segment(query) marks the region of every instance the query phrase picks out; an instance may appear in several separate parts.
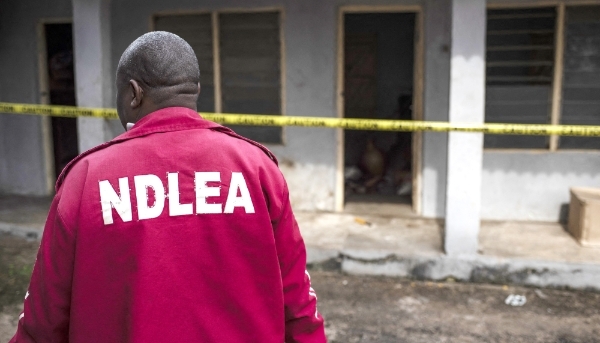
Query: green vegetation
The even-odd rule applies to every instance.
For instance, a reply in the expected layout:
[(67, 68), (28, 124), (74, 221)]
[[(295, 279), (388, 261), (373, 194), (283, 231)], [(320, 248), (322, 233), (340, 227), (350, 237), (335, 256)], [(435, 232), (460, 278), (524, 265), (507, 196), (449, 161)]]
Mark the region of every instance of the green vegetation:
[(0, 310), (9, 305), (22, 302), (28, 287), (39, 242), (30, 242), (3, 234), (0, 234)]

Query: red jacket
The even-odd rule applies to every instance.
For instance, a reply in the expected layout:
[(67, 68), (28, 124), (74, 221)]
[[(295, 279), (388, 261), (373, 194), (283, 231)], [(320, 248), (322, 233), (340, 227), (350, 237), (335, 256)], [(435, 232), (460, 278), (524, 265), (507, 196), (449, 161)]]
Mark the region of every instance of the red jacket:
[(201, 118), (192, 110), (175, 107), (157, 111), (141, 119), (130, 131), (81, 155), (65, 168), (57, 183), (57, 192), (50, 210), (17, 331), (11, 342), (261, 342), (326, 342), (323, 321), (316, 308), (316, 296), (305, 268), (306, 260), (305, 247), (290, 205), (287, 186), (272, 154), (262, 146), (237, 135), (227, 128)]

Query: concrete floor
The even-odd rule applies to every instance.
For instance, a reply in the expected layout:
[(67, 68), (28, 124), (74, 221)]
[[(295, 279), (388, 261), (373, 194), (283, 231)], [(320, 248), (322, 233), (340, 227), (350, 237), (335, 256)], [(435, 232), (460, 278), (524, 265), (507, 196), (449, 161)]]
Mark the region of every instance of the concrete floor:
[(518, 222), (483, 222), (480, 234), (480, 240), (481, 250), (483, 255), (543, 260), (559, 262), (587, 263), (600, 264), (600, 248), (583, 247), (568, 233), (562, 225), (555, 223), (532, 222), (528, 223)]
[[(443, 221), (414, 216), (407, 203), (380, 204), (368, 201), (363, 203), (349, 203), (345, 213), (331, 213), (297, 212), (296, 216), (307, 247), (309, 263), (314, 264), (333, 262), (339, 264), (342, 270), (349, 273), (403, 276), (435, 280), (454, 278), (459, 280), (546, 286), (600, 289), (600, 249), (582, 247), (569, 235), (559, 223), (521, 222), (483, 222), (480, 231), (480, 252), (474, 256), (447, 256), (442, 251)], [(0, 231), (31, 239), (40, 239), (51, 198), (0, 197)]]
[[(309, 263), (314, 264), (337, 262), (343, 272), (354, 274), (383, 275), (435, 280), (454, 279), (466, 281), (524, 285), (542, 287), (564, 287), (600, 290), (600, 249), (583, 247), (574, 240), (559, 223), (482, 221), (479, 238), (480, 248), (478, 254), (465, 256), (448, 256), (443, 251), (443, 220), (421, 218), (413, 214), (408, 204), (387, 203), (383, 204), (354, 202), (346, 206), (346, 213), (295, 213), (307, 246)], [(375, 211), (378, 215), (367, 214)]]
[[(442, 246), (443, 224), (441, 220), (418, 218), (376, 216), (368, 215), (321, 213), (302, 213), (295, 213), (300, 226), (307, 246), (324, 250), (385, 250), (401, 255), (417, 255), (434, 256), (443, 255)], [(559, 223), (533, 222), (507, 222), (483, 221), (480, 230), (480, 255), (501, 258), (515, 258), (561, 262), (600, 264), (600, 249), (580, 246)]]

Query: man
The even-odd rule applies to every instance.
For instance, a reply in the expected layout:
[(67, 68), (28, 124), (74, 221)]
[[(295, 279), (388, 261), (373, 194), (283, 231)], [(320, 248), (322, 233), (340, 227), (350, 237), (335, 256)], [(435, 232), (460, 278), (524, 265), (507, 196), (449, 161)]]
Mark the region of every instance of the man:
[(290, 206), (287, 186), (272, 154), (263, 146), (239, 136), (228, 129), (198, 117), (195, 104), (200, 90), (198, 62), (192, 49), (181, 37), (165, 32), (151, 32), (135, 40), (122, 55), (117, 70), (117, 111), (126, 133), (81, 155), (64, 169), (56, 184), (57, 193), (51, 207), (17, 332), (12, 342), (325, 342), (323, 320), (316, 310), (316, 297), (305, 268), (305, 248)]

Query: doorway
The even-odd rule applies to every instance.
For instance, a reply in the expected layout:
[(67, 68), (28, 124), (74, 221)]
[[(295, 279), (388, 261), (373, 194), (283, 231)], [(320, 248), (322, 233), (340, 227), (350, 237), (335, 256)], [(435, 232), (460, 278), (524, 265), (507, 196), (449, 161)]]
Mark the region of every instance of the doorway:
[[(419, 118), (415, 113), (413, 103), (419, 90), (415, 85), (415, 32), (417, 17), (417, 12), (343, 12), (343, 118), (391, 119), (410, 120)], [(415, 159), (413, 155), (415, 148), (413, 135), (409, 132), (396, 132), (345, 130), (343, 152), (344, 186), (344, 211), (355, 213), (394, 215), (413, 215), (413, 203)]]
[[(45, 60), (47, 83), (47, 95), (46, 102), (52, 105), (76, 106), (74, 71), (74, 61), (72, 27), (72, 23), (43, 23), (45, 46)], [(53, 151), (54, 172), (55, 178), (59, 176), (64, 167), (74, 158), (78, 155), (77, 118), (51, 117), (51, 127)]]

